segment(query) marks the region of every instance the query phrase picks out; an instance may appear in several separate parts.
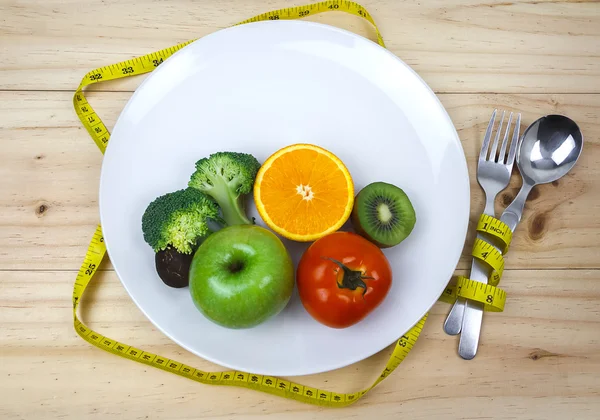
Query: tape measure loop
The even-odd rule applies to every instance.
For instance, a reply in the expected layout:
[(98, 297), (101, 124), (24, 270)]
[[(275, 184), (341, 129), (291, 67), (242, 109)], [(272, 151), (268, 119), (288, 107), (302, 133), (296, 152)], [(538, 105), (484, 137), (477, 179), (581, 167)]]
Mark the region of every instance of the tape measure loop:
[(513, 233), (509, 226), (500, 220), (490, 215), (482, 214), (479, 219), (476, 229), (478, 232), (489, 235), (499, 241), (502, 245), (502, 253), (505, 254), (508, 252)]
[[(73, 308), (74, 328), (78, 335), (89, 343), (103, 350), (122, 357), (194, 380), (203, 384), (237, 386), (256, 390), (310, 404), (329, 407), (344, 407), (352, 404), (359, 400), (398, 367), (412, 348), (421, 333), (427, 314), (412, 328), (398, 340), (384, 370), (374, 383), (366, 389), (353, 393), (341, 394), (309, 387), (289, 381), (273, 377), (235, 371), (219, 372), (206, 372), (156, 354), (151, 353), (104, 336), (87, 327), (77, 316), (77, 310), (84, 292), (97, 270), (106, 252), (101, 226), (98, 225), (76, 278), (73, 291)], [(151, 72), (173, 54), (193, 41), (192, 40), (150, 54), (92, 70), (84, 76), (73, 96), (73, 106), (78, 117), (102, 153), (105, 152), (110, 136), (109, 131), (86, 98), (84, 92), (85, 87), (93, 84)], [(368, 11), (358, 3), (344, 0), (330, 0), (307, 5), (277, 10), (262, 14), (241, 22), (236, 25), (264, 20), (295, 19), (329, 11), (343, 11), (363, 18), (372, 24), (376, 32), (377, 41), (381, 46), (385, 47), (380, 31)]]
[(118, 341), (98, 333), (87, 326), (77, 317), (77, 310), (86, 288), (96, 273), (106, 253), (106, 249), (100, 225), (98, 225), (89, 246), (84, 260), (77, 275), (73, 291), (73, 309), (74, 329), (79, 336), (89, 343), (109, 353), (188, 378), (201, 383), (211, 385), (225, 385), (243, 387), (310, 404), (329, 407), (345, 407), (356, 402), (394, 371), (401, 363), (415, 344), (423, 328), (427, 314), (412, 328), (398, 340), (384, 370), (373, 384), (368, 388), (356, 393), (343, 394), (309, 387), (293, 382), (269, 376), (236, 371), (214, 372), (206, 372), (160, 355), (154, 354)]
[(492, 270), (488, 281), (493, 285), (497, 285), (499, 282), (504, 270), (504, 258), (501, 252), (493, 245), (481, 239), (477, 238), (474, 243), (472, 251), (472, 256), (482, 262)]
[(506, 294), (504, 290), (489, 284), (482, 283), (463, 276), (459, 276), (456, 285), (456, 296), (482, 303), (485, 311), (496, 312), (503, 312), (506, 300)]

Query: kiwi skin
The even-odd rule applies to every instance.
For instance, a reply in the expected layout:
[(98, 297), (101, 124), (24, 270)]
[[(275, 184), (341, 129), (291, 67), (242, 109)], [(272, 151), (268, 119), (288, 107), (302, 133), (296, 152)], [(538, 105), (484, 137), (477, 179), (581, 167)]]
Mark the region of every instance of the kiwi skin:
[(356, 209), (355, 205), (351, 214), (351, 221), (355, 232), (380, 248), (387, 248), (391, 246), (383, 244), (373, 239), (367, 232), (363, 230), (361, 225), (358, 219), (358, 215)]
[[(384, 185), (386, 184), (393, 187), (401, 190), (400, 188), (392, 184), (388, 184), (384, 182), (376, 182), (363, 187), (356, 196), (354, 202), (354, 206), (350, 217), (352, 225), (356, 233), (362, 236), (379, 247), (382, 248), (390, 248), (399, 244), (397, 243), (391, 244), (378, 241), (367, 233), (362, 227), (362, 224), (359, 217), (358, 206), (362, 201), (360, 198), (361, 194), (370, 186), (379, 184)], [(404, 192), (402, 191), (406, 197), (413, 217), (416, 223), (416, 217), (412, 204)], [(415, 223), (413, 222), (408, 228), (404, 239), (409, 236), (413, 229)]]

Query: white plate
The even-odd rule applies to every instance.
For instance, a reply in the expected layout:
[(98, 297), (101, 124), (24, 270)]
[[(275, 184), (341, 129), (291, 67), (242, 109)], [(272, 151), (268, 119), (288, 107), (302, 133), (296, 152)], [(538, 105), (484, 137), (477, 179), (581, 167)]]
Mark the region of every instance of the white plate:
[[(233, 369), (272, 375), (304, 375), (335, 369), (357, 362), (383, 349), (412, 327), (433, 306), (454, 271), (463, 247), (469, 216), (469, 181), (463, 149), (449, 117), (431, 90), (410, 68), (389, 51), (360, 36), (326, 25), (297, 21), (251, 23), (222, 30), (194, 42), (164, 62), (138, 88), (119, 117), (103, 161), (100, 191), (101, 221), (109, 255), (121, 281), (136, 304), (156, 327), (184, 348), (208, 360)], [(317, 323), (304, 310), (296, 293), (283, 313), (254, 329), (230, 330), (213, 324), (196, 310), (187, 289), (167, 288), (155, 273), (153, 252), (143, 239), (140, 220), (147, 204), (159, 195), (185, 187), (197, 160), (215, 151), (238, 151), (252, 153), (261, 162), (280, 147), (299, 142), (315, 143), (333, 152), (343, 160), (354, 178), (356, 191), (372, 181), (392, 182), (405, 190), (413, 202), (418, 220), (410, 237), (398, 246), (385, 251), (393, 267), (393, 287), (381, 306), (363, 321), (347, 329), (334, 330)], [(287, 243), (296, 263), (306, 245)], [(250, 202), (251, 215), (264, 225)]]

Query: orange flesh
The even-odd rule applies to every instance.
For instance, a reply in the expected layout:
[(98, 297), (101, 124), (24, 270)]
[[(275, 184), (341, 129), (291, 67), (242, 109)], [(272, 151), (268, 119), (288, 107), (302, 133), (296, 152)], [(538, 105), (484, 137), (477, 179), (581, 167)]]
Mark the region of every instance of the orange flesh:
[(353, 200), (353, 186), (347, 170), (337, 158), (328, 156), (325, 151), (323, 153), (316, 150), (302, 148), (289, 151), (277, 157), (271, 162), (267, 161), (257, 191), (257, 206), (266, 223), (285, 236), (312, 236), (321, 234), (345, 222), (351, 209)]

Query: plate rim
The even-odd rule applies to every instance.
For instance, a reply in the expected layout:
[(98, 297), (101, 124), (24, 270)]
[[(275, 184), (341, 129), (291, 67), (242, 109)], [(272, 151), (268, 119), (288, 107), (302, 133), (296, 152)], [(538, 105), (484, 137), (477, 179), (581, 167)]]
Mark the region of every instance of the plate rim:
[[(462, 243), (466, 240), (470, 216), (471, 198), (470, 179), (465, 151), (455, 126), (448, 113), (435, 92), (415, 70), (389, 49), (366, 37), (351, 31), (328, 24), (318, 22), (299, 20), (281, 20), (279, 21), (259, 21), (236, 25), (217, 30), (194, 40), (174, 53), (144, 79), (134, 91), (121, 110), (116, 120), (112, 132), (118, 126), (130, 105), (148, 82), (164, 68), (169, 59), (184, 53), (193, 45), (222, 32), (230, 31), (249, 26), (274, 26), (297, 25), (323, 27), (328, 30), (341, 33), (368, 43), (387, 54), (410, 72), (427, 92), (439, 108), (451, 131), (455, 144), (460, 152), (460, 165), (466, 182), (465, 195), (464, 199), (469, 203), (462, 224)], [(185, 345), (175, 338), (165, 329), (156, 323), (153, 319), (137, 301), (123, 280), (118, 268), (113, 264), (113, 268), (121, 284), (129, 296), (148, 321), (163, 334), (176, 344), (196, 356), (222, 367), (246, 372), (251, 371), (260, 371), (260, 369), (246, 369), (235, 363), (226, 363), (201, 353), (197, 350)], [(375, 355), (396, 342), (398, 338), (396, 338), (384, 346), (373, 351), (365, 357), (360, 356), (355, 360), (332, 364), (326, 368), (315, 369), (308, 371), (298, 371), (291, 367), (283, 371), (279, 369), (277, 373), (271, 372), (252, 372), (258, 374), (280, 376), (300, 376), (325, 373), (353, 365)], [(111, 142), (109, 141), (102, 160), (100, 175), (98, 204), (101, 227), (104, 223), (101, 208), (104, 173), (106, 158), (111, 152)], [(398, 337), (410, 330), (428, 313), (438, 300), (437, 296), (408, 329), (399, 333)], [(462, 253), (462, 247), (456, 253), (452, 259), (454, 268), (448, 275), (448, 279), (453, 275)], [(109, 259), (111, 254), (111, 248), (110, 241), (104, 239)], [(443, 284), (439, 291), (440, 296), (447, 284)]]

